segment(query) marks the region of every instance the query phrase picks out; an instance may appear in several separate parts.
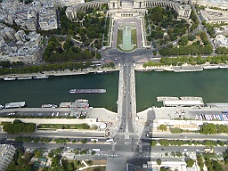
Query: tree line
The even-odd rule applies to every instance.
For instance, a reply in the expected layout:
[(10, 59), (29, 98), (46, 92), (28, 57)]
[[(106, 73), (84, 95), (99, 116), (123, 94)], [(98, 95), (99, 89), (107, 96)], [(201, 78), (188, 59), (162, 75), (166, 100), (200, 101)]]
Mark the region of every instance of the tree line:
[(36, 124), (32, 123), (23, 123), (22, 121), (18, 120), (14, 120), (14, 122), (9, 124), (9, 123), (3, 125), (3, 131), (7, 132), (9, 134), (14, 134), (23, 133), (27, 134), (28, 133), (32, 133), (34, 132), (36, 128)]
[(209, 62), (211, 64), (226, 64), (228, 61), (228, 55), (220, 55), (218, 56), (214, 56), (212, 57), (210, 56), (206, 58), (202, 58), (201, 56), (193, 57), (192, 56), (190, 57), (185, 56), (172, 58), (166, 57), (161, 58), (159, 62), (157, 62), (149, 61), (143, 64), (143, 66), (144, 68), (154, 66), (165, 66), (163, 65), (171, 66), (169, 65), (176, 66), (182, 66), (183, 64), (196, 65), (201, 65), (207, 63), (205, 62)]
[(224, 133), (228, 134), (228, 127), (227, 125), (223, 125), (208, 123), (210, 124), (205, 124), (200, 127), (200, 131), (198, 131), (202, 134), (219, 134)]
[(207, 140), (202, 141), (190, 140), (171, 140), (165, 139), (162, 139), (158, 140), (152, 140), (151, 142), (151, 146), (155, 146), (159, 145), (164, 146), (174, 146), (191, 145), (201, 145), (208, 146), (208, 147), (220, 145), (218, 146), (224, 146), (228, 145), (228, 141), (221, 141), (217, 140), (219, 141)]

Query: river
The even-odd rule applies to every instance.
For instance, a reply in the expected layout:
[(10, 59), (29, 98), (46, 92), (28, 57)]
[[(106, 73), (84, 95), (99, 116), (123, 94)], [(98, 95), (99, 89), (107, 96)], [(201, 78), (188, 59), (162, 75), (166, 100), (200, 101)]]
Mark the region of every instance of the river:
[[(49, 103), (58, 104), (61, 102), (71, 102), (77, 99), (84, 98), (89, 100), (90, 106), (97, 107), (103, 107), (115, 111), (117, 110), (118, 86), (118, 72), (114, 72), (107, 74), (95, 74), (91, 73), (86, 75), (64, 76), (58, 77), (50, 77), (49, 79), (31, 80), (0, 81), (0, 104), (4, 104), (8, 102), (17, 101), (26, 101), (28, 107), (39, 107), (43, 104)], [(156, 102), (156, 96), (199, 96), (204, 98), (204, 102), (228, 102), (228, 90), (227, 86), (228, 82), (228, 69), (219, 69), (217, 70), (208, 70), (201, 72), (187, 72), (183, 73), (165, 72), (136, 72), (136, 83), (137, 111), (143, 110), (154, 105), (158, 106), (162, 104)], [(107, 90), (107, 92), (103, 94), (70, 94), (69, 90), (75, 88), (103, 88)]]

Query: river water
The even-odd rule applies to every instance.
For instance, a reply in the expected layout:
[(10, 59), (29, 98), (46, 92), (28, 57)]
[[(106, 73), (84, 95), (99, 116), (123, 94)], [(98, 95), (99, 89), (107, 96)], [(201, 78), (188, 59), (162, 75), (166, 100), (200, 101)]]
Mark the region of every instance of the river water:
[[(4, 104), (8, 102), (17, 101), (26, 101), (28, 107), (39, 107), (43, 104), (49, 103), (58, 104), (61, 102), (72, 102), (76, 99), (84, 98), (89, 100), (90, 106), (97, 107), (103, 107), (115, 111), (117, 110), (118, 86), (118, 72), (114, 72), (107, 74), (93, 74), (69, 76), (51, 77), (49, 79), (31, 80), (4, 81), (0, 81), (0, 104)], [(156, 102), (156, 96), (199, 96), (204, 98), (204, 102), (228, 102), (228, 70), (224, 69), (219, 69), (217, 70), (208, 70), (201, 72), (187, 72), (183, 73), (165, 72), (136, 72), (136, 83), (137, 111), (140, 111), (154, 105), (158, 106), (162, 104)], [(104, 94), (70, 94), (69, 90), (74, 88), (103, 88), (108, 91)]]

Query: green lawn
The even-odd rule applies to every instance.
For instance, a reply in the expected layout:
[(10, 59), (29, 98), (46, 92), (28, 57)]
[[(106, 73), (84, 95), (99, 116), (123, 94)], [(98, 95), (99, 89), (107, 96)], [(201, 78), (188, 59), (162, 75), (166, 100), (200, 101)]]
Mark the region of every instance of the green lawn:
[(120, 48), (120, 46), (118, 45), (122, 44), (123, 40), (122, 41), (123, 36), (122, 38), (123, 30), (118, 29), (117, 42), (117, 48), (121, 49)]
[(105, 171), (106, 169), (106, 167), (96, 167), (94, 168), (89, 168), (82, 171)]
[(132, 44), (136, 45), (137, 48), (137, 36), (136, 29), (132, 29), (131, 31), (132, 39)]

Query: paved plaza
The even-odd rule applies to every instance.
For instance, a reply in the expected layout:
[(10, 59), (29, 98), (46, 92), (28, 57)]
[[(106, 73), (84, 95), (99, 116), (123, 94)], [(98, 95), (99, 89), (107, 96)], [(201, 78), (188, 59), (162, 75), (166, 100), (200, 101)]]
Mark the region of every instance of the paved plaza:
[(142, 36), (142, 32), (140, 24), (140, 20), (136, 18), (128, 18), (124, 19), (118, 19), (114, 20), (114, 27), (113, 32), (112, 47), (113, 49), (117, 49), (117, 44), (118, 30), (124, 22), (125, 27), (126, 25), (130, 26), (131, 24), (135, 24), (137, 37), (137, 46), (138, 48), (142, 48), (143, 47)]

